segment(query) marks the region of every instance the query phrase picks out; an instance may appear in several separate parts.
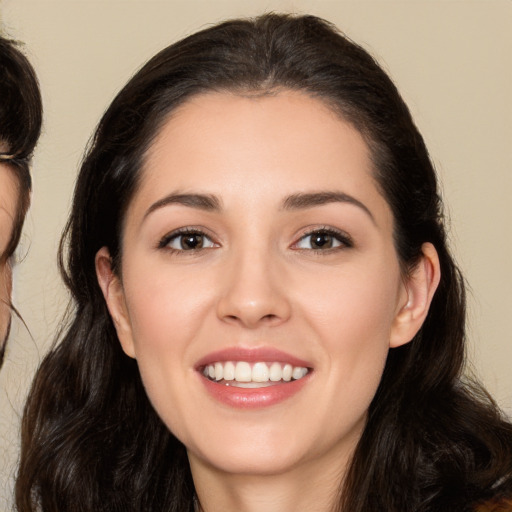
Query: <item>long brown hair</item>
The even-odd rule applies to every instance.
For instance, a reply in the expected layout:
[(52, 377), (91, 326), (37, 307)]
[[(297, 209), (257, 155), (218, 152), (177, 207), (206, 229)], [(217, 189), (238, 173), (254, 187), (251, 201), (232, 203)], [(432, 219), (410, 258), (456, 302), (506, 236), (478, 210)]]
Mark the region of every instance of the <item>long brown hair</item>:
[(367, 52), (341, 34), (329, 23), (315, 17), (268, 14), (254, 19), (228, 21), (197, 33), (163, 50), (146, 64), (120, 92), (102, 118), (82, 164), (76, 187), (71, 215), (62, 240), (60, 259), (63, 277), (73, 297), (71, 313), (58, 345), (45, 358), (36, 376), (24, 413), (21, 462), (16, 488), (16, 501), (19, 511), (193, 511), (194, 489), (185, 449), (159, 419), (146, 397), (136, 363), (122, 352), (95, 275), (94, 261), (97, 250), (107, 245), (116, 267), (120, 260), (122, 220), (137, 186), (146, 151), (171, 111), (195, 94), (215, 90), (267, 92), (281, 88), (298, 90), (322, 100), (362, 133), (371, 151), (377, 181), (394, 214), (396, 251), (405, 272), (418, 261), (424, 241), (435, 245), (441, 264), (441, 281), (425, 323), (412, 342), (390, 352), (382, 380), (369, 411), (369, 419), (340, 492), (339, 510), (354, 512), (397, 511), (463, 511), (488, 498), (512, 493), (512, 425), (503, 419), (494, 403), (481, 389), (462, 380), (465, 337), (465, 300), (463, 280), (447, 248), (442, 208), (435, 173), (424, 142), (392, 81)]

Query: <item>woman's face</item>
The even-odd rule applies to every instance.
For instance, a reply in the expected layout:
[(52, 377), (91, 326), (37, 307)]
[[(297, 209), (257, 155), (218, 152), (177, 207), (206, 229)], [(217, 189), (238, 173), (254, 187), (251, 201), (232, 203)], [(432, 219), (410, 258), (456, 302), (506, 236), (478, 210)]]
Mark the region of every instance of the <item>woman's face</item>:
[(377, 390), (389, 348), (410, 341), (420, 324), (406, 324), (412, 301), (408, 281), (402, 278), (392, 236), (393, 217), (373, 178), (368, 149), (359, 132), (331, 112), (323, 103), (298, 92), (282, 91), (275, 95), (254, 97), (215, 92), (192, 98), (173, 114), (149, 151), (141, 182), (126, 215), (122, 243), (122, 279), (110, 274), (106, 248), (97, 255), (98, 274), (124, 350), (137, 360), (148, 397), (165, 424), (187, 446), (192, 468), (207, 467), (242, 474), (272, 474), (298, 468), (332, 467), (338, 472), (361, 434), (370, 402)]
[(17, 203), (18, 191), (16, 178), (10, 169), (5, 164), (0, 164), (0, 354), (5, 343), (9, 329), (10, 319), (11, 275), (11, 270), (9, 262), (5, 252), (9, 243), (12, 233)]

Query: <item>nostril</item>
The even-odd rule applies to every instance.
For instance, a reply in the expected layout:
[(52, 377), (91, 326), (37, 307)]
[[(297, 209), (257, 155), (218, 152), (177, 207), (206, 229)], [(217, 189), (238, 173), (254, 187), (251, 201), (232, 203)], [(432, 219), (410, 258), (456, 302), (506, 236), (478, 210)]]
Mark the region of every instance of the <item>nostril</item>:
[(279, 316), (274, 314), (267, 314), (262, 316), (258, 316), (250, 317), (247, 315), (238, 315), (230, 314), (232, 315), (227, 315), (223, 318), (229, 322), (233, 322), (237, 323), (240, 322), (247, 325), (268, 324), (272, 324), (279, 320)]

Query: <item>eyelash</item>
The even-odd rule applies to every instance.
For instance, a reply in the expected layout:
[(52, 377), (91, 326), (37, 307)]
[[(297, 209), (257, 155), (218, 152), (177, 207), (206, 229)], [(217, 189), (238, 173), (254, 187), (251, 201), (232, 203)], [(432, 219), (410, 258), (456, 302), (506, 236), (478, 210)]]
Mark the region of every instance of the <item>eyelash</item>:
[[(345, 232), (329, 227), (322, 227), (313, 229), (303, 234), (297, 241), (292, 244), (291, 248), (300, 251), (310, 251), (317, 254), (326, 253), (353, 247), (354, 245), (352, 238)], [(164, 236), (158, 244), (157, 248), (166, 250), (174, 254), (195, 253), (212, 248), (219, 245), (201, 229), (189, 227), (182, 227)], [(202, 237), (203, 241), (206, 240), (211, 244), (207, 247), (192, 248), (188, 249), (170, 247), (170, 243), (186, 235)], [(331, 242), (339, 243), (333, 247), (321, 248), (306, 248), (297, 246), (304, 240), (315, 235), (331, 237)], [(180, 245), (183, 247), (183, 240)]]
[[(185, 228), (180, 228), (164, 236), (158, 244), (157, 249), (164, 249), (172, 253), (178, 254), (191, 253), (196, 253), (200, 251), (212, 248), (217, 244), (201, 229), (189, 227), (183, 227)], [(199, 236), (209, 241), (212, 245), (208, 247), (191, 248), (187, 250), (182, 248), (180, 249), (174, 248), (169, 245), (172, 241), (176, 240), (186, 235), (191, 236)]]
[[(353, 239), (345, 232), (329, 227), (322, 227), (313, 229), (303, 234), (292, 246), (293, 249), (303, 251), (310, 251), (316, 254), (327, 253), (354, 247)], [(339, 243), (339, 245), (333, 247), (329, 247), (325, 249), (316, 248), (304, 248), (298, 247), (298, 244), (308, 238), (316, 235), (325, 235), (333, 238), (331, 239)]]

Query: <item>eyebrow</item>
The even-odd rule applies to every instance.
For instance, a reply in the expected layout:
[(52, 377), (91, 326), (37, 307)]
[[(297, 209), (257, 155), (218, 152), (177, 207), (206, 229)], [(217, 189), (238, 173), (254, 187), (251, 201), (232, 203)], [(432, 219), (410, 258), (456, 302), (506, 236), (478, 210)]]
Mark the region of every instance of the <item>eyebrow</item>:
[(309, 193), (300, 193), (294, 194), (286, 198), (283, 203), (283, 209), (288, 210), (300, 210), (332, 203), (347, 203), (356, 206), (364, 211), (375, 224), (375, 218), (367, 206), (357, 199), (352, 196), (342, 192), (332, 191), (319, 191), (321, 192)]
[(216, 196), (208, 194), (198, 194), (172, 193), (152, 204), (147, 210), (144, 215), (144, 219), (154, 211), (173, 204), (178, 204), (206, 211), (221, 211), (221, 202)]
[[(364, 211), (375, 224), (375, 219), (373, 215), (366, 205), (352, 196), (342, 192), (324, 191), (311, 193), (299, 193), (288, 196), (282, 203), (282, 209), (287, 210), (300, 210), (332, 203), (347, 203), (358, 207)], [(201, 210), (217, 212), (222, 210), (221, 201), (217, 196), (209, 194), (189, 193), (172, 193), (157, 201), (148, 208), (144, 215), (144, 219), (156, 210), (173, 204), (177, 204)]]

